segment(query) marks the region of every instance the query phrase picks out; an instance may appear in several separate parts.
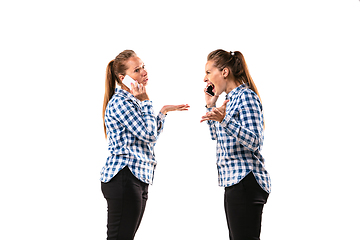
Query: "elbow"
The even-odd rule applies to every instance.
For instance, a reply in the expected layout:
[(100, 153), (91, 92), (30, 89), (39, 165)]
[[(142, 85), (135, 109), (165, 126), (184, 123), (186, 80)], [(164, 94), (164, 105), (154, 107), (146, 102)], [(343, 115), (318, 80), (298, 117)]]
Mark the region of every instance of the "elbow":
[(241, 143), (244, 147), (253, 152), (257, 151), (259, 148), (259, 144), (257, 144), (253, 142), (241, 141)]
[(151, 133), (147, 135), (147, 136), (142, 139), (144, 142), (148, 143), (152, 144), (151, 143), (155, 144), (157, 140), (157, 136), (156, 132), (152, 133)]
[(156, 136), (152, 136), (149, 140), (149, 143), (154, 143), (155, 144), (157, 140), (157, 134)]
[(259, 144), (255, 143), (253, 143), (248, 146), (249, 150), (251, 150), (253, 152), (257, 151), (259, 148)]
[(258, 150), (259, 148), (260, 150), (260, 142), (258, 137), (255, 136), (251, 138), (241, 138), (240, 140), (241, 144), (251, 151), (254, 152)]
[(255, 152), (256, 151), (260, 149), (260, 146), (262, 142), (262, 138), (260, 134), (258, 133), (256, 133), (244, 128), (241, 128), (239, 136), (238, 137), (240, 138), (238, 138), (242, 145), (244, 146), (251, 151)]

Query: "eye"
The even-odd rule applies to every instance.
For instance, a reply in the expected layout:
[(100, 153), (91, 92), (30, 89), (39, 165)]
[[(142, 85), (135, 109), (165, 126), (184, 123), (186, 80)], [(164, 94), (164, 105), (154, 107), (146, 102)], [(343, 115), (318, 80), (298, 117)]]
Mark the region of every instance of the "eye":
[(143, 65), (142, 68), (145, 69), (145, 65)]
[(138, 73), (140, 70), (138, 67), (134, 72)]

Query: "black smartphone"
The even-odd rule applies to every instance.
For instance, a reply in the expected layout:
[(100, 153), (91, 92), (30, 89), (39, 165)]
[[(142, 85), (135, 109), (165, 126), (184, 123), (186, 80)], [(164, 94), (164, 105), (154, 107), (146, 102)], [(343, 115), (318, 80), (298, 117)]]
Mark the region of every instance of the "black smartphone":
[(212, 96), (216, 95), (215, 94), (213, 91), (213, 85), (208, 85), (207, 90), (206, 88), (206, 93), (207, 93)]

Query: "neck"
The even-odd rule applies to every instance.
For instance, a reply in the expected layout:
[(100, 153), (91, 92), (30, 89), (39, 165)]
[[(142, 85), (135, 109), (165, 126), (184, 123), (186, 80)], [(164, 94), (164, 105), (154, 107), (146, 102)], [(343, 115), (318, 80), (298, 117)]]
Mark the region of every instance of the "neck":
[(232, 90), (240, 86), (241, 85), (234, 80), (236, 79), (229, 78), (226, 86), (226, 91), (225, 89), (226, 94), (230, 93)]
[(131, 93), (130, 89), (124, 85), (121, 86), (120, 84), (116, 83), (116, 87), (119, 88), (120, 88), (130, 93)]

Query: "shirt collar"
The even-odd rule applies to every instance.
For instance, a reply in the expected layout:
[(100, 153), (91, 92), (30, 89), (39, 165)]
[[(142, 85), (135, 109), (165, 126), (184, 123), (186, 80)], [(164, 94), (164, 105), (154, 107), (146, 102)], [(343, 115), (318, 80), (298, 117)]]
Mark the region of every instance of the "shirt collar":
[(245, 83), (245, 84), (240, 85), (239, 87), (235, 88), (229, 93), (226, 95), (226, 99), (230, 99), (235, 95), (241, 90), (245, 88), (248, 88), (249, 87), (248, 84)]
[(118, 94), (127, 95), (125, 94), (129, 92), (125, 91), (119, 87), (116, 87), (115, 92), (115, 94)]

